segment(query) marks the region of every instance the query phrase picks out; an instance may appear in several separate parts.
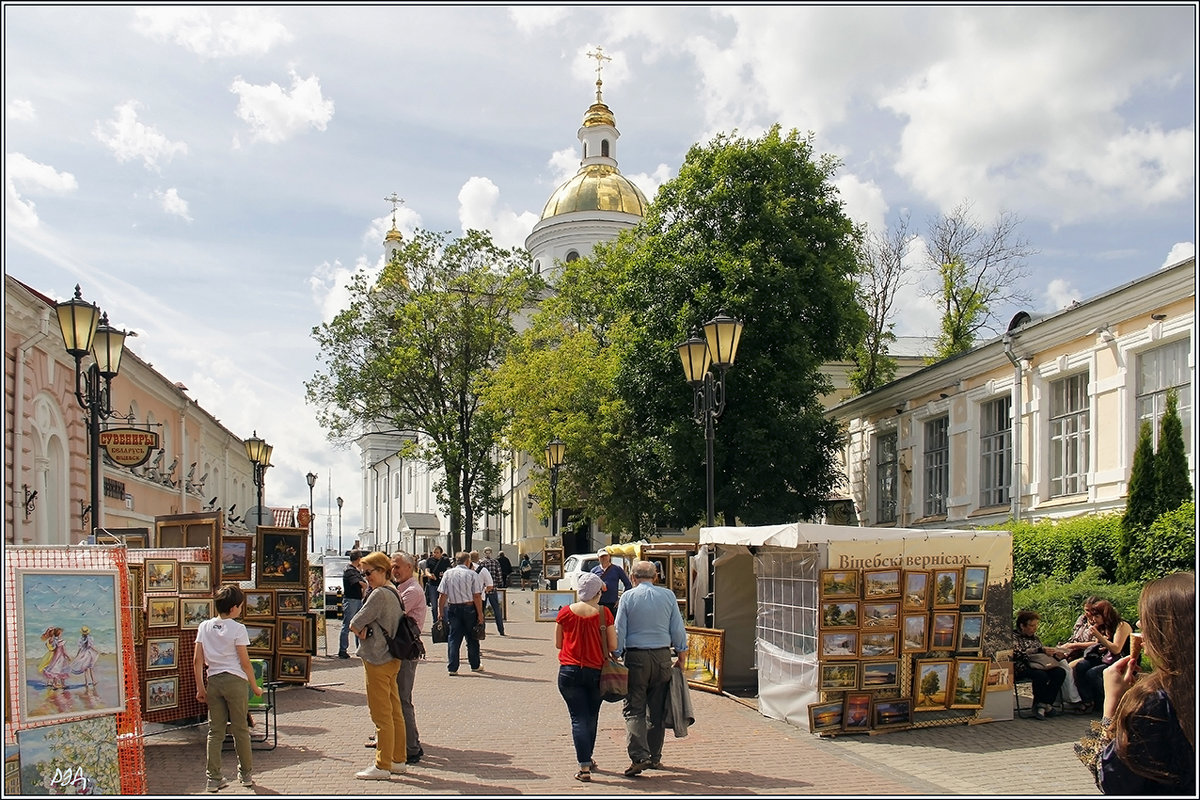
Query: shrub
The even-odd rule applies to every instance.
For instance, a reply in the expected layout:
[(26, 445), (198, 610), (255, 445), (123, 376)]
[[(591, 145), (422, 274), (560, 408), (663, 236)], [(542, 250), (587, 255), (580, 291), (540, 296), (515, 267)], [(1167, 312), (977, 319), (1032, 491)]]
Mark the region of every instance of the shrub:
[(1072, 580), (1090, 567), (1098, 568), (1103, 579), (1110, 582), (1116, 578), (1117, 566), (1117, 554), (1121, 537), (1121, 514), (1110, 514), (1097, 516), (1085, 516), (1062, 520), (1045, 520), (1034, 523), (1026, 522), (995, 525), (994, 529), (1011, 531), (1013, 536), (1013, 591), (1029, 588), (1048, 578), (1063, 582)]
[(1164, 513), (1150, 526), (1149, 530), (1135, 540), (1129, 553), (1127, 577), (1131, 580), (1144, 583), (1175, 572), (1194, 570), (1196, 561), (1196, 515), (1194, 502), (1184, 502), (1175, 510)]
[(1100, 567), (1091, 567), (1068, 581), (1050, 577), (1030, 587), (1014, 591), (1013, 600), (1014, 620), (1016, 612), (1027, 608), (1038, 612), (1041, 620), (1038, 635), (1045, 644), (1053, 645), (1066, 640), (1071, 634), (1075, 622), (1082, 610), (1083, 603), (1090, 595), (1109, 600), (1125, 620), (1132, 625), (1137, 619), (1137, 605), (1142, 587), (1142, 583), (1114, 584), (1105, 579)]

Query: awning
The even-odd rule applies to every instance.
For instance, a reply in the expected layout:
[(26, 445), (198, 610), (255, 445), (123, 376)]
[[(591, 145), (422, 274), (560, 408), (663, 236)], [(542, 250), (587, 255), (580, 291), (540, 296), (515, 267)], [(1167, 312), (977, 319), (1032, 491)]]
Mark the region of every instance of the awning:
[(786, 548), (793, 548), (802, 543), (820, 543), (842, 541), (903, 538), (909, 536), (916, 538), (950, 538), (964, 536), (989, 536), (994, 535), (1011, 536), (1008, 532), (938, 529), (877, 528), (854, 526), (844, 526), (809, 523), (792, 523), (777, 525), (753, 526), (722, 526), (700, 529), (700, 543), (751, 546), (776, 546)]
[(412, 531), (436, 534), (441, 534), (441, 523), (437, 514), (413, 512), (401, 515), (397, 531), (403, 533)]

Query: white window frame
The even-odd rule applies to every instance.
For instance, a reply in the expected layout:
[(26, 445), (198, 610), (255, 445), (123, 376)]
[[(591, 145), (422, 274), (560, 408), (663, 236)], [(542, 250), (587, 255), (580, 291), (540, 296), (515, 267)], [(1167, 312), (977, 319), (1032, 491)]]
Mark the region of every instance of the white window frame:
[[(874, 498), (873, 513), (877, 524), (893, 524), (898, 521), (900, 508), (899, 485), (899, 431), (894, 429), (875, 432), (873, 446), (873, 454), (874, 472), (872, 476), (872, 486)], [(885, 515), (884, 506), (886, 493), (883, 482), (890, 464), (892, 510), (890, 518)], [(893, 443), (890, 460), (884, 460), (881, 444), (890, 439)]]
[[(1013, 445), (1012, 394), (1004, 394), (982, 401), (979, 405), (979, 487), (978, 498), (979, 508), (985, 508), (1011, 504)], [(1007, 407), (1004, 417), (1005, 426), (992, 428), (992, 423), (1000, 422), (1000, 415), (992, 410), (1005, 403)]]
[[(1091, 471), (1092, 433), (1092, 412), (1089, 371), (1081, 371), (1057, 377), (1048, 382), (1047, 423), (1048, 490), (1050, 498), (1074, 496), (1087, 493)], [(1069, 382), (1077, 385), (1071, 393), (1083, 403), (1065, 408), (1059, 408), (1059, 387)], [(1066, 462), (1073, 461), (1074, 469)]]
[(950, 486), (950, 415), (946, 413), (923, 421), (922, 428), (922, 509), (924, 517), (947, 516)]

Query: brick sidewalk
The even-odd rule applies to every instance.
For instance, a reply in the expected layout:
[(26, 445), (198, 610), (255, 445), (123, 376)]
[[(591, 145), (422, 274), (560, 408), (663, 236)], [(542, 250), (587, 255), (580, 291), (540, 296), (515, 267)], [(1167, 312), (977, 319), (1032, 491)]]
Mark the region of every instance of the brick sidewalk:
[[(631, 780), (620, 773), (628, 765), (619, 703), (603, 705), (595, 759), (600, 767), (590, 784), (576, 782), (569, 718), (557, 687), (552, 624), (524, 621), (528, 593), (511, 591), (507, 637), (496, 636), (491, 625), (483, 647), (483, 671), (450, 678), (445, 671), (445, 646), (426, 642), (430, 657), (419, 669), (414, 694), (425, 757), (407, 773), (386, 782), (357, 781), (352, 774), (370, 764), (374, 754), (362, 745), (373, 730), (366, 710), (361, 662), (320, 656), (313, 659), (313, 688), (290, 686), (279, 690), (279, 747), (272, 751), (254, 751), (255, 794), (326, 795), (428, 794), (441, 795), (606, 795), (621, 792), (688, 796), (758, 794), (918, 795), (951, 794), (1005, 796), (1098, 795), (1087, 770), (1076, 760), (1070, 745), (1086, 730), (1088, 718), (1071, 716), (1043, 721), (1025, 720), (902, 731), (876, 736), (815, 737), (805, 730), (763, 716), (743, 701), (699, 691), (691, 692), (697, 721), (685, 739), (667, 735), (663, 771), (649, 771)], [(147, 786), (151, 795), (204, 794), (204, 744), (207, 725), (191, 726), (146, 737)], [(236, 773), (236, 756), (228, 749), (223, 756), (226, 777)], [(336, 653), (336, 621), (331, 620), (331, 652)], [(247, 791), (234, 782), (222, 795)]]

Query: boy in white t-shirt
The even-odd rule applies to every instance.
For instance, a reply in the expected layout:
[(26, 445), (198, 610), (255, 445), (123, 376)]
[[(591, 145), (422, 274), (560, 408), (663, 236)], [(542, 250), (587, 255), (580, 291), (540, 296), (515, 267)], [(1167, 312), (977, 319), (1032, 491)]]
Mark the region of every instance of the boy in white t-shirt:
[[(235, 619), (240, 614), (245, 600), (243, 591), (237, 585), (230, 584), (220, 587), (215, 597), (215, 606), (218, 616), (202, 622), (196, 634), (193, 663), (196, 686), (196, 700), (207, 703), (209, 712), (209, 729), (207, 741), (207, 791), (216, 792), (228, 785), (222, 774), (222, 749), (227, 723), (231, 727), (239, 766), (238, 779), (243, 786), (252, 786), (252, 755), (248, 723), (248, 702), (247, 683), (256, 696), (262, 696), (262, 689), (257, 684), (247, 650), (249, 640), (246, 627)], [(204, 668), (207, 663), (208, 686), (204, 683)]]

